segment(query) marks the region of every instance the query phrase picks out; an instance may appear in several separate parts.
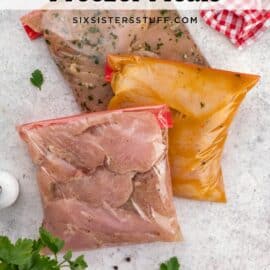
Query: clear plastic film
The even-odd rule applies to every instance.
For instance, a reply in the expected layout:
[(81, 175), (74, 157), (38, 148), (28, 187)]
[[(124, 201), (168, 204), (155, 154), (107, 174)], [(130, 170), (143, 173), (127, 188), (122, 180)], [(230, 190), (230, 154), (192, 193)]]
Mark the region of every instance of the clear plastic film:
[(222, 172), (220, 163), (228, 129), (239, 106), (247, 93), (259, 80), (259, 76), (218, 70), (184, 63), (129, 55), (124, 56), (110, 55), (108, 59), (108, 65), (106, 69), (106, 79), (110, 81), (115, 95), (110, 102), (109, 109), (161, 104), (166, 104), (172, 109), (173, 117), (173, 127), (169, 132), (169, 155), (171, 167), (174, 193), (179, 196), (193, 199), (225, 202), (226, 198), (224, 189)]
[(23, 125), (18, 128), (21, 138), (27, 143), (32, 160), (37, 167), (37, 177), (44, 208), (44, 219), (43, 224), (49, 231), (65, 240), (65, 249), (71, 248), (76, 250), (97, 248), (116, 245), (161, 241), (176, 241), (181, 240), (181, 234), (178, 224), (173, 199), (170, 173), (167, 154), (167, 137), (168, 129), (171, 125), (170, 112), (166, 105), (149, 107), (83, 114), (76, 116), (44, 121)]
[[(207, 65), (207, 62), (194, 42), (184, 24), (176, 20), (180, 15), (174, 10), (150, 11), (152, 10), (130, 11), (105, 10), (99, 11), (81, 10), (67, 11), (48, 10), (46, 11), (35, 11), (23, 17), (22, 22), (30, 38), (35, 38), (42, 34), (47, 43), (52, 56), (65, 78), (69, 83), (73, 91), (77, 101), (83, 110), (94, 111), (100, 111), (106, 109), (109, 101), (113, 95), (109, 84), (104, 81), (104, 70), (106, 55), (110, 53), (128, 53), (179, 60), (203, 65)], [(159, 22), (150, 23), (149, 18), (157, 18), (161, 18)], [(123, 18), (133, 18), (133, 22), (124, 23)]]

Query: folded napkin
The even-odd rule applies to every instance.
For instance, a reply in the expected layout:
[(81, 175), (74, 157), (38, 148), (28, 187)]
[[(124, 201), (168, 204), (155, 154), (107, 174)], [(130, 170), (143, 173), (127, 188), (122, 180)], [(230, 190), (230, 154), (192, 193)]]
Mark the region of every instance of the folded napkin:
[[(214, 29), (228, 37), (234, 45), (240, 49), (255, 42), (267, 29), (270, 25), (270, 9), (267, 9), (261, 6), (252, 6), (252, 9), (245, 9), (244, 4), (250, 4), (252, 0), (246, 0), (241, 2), (241, 7), (236, 0), (228, 0), (229, 5), (223, 6), (228, 9), (221, 9), (201, 10), (200, 14), (205, 22)], [(255, 10), (254, 7), (259, 7)]]

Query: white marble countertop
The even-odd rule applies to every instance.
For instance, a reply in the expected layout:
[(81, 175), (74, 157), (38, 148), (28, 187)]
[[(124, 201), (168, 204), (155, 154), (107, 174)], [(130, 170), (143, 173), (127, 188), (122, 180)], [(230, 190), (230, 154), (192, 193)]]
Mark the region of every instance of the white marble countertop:
[[(270, 270), (270, 127), (270, 30), (254, 45), (242, 51), (235, 49), (226, 38), (215, 32), (200, 21), (199, 24), (189, 26), (196, 41), (213, 67), (260, 74), (262, 78), (259, 84), (248, 95), (233, 123), (225, 149), (223, 161), (224, 177), (228, 200), (228, 204), (205, 203), (175, 198), (178, 215), (185, 239), (183, 243), (169, 244), (155, 244), (113, 248), (88, 252), (87, 257), (91, 270), (111, 270), (113, 265), (118, 265), (120, 270), (158, 269), (159, 262), (173, 256), (179, 256), (183, 270)], [(6, 234), (15, 239), (21, 236), (34, 237), (41, 222), (42, 212), (35, 176), (35, 171), (24, 144), (20, 140), (15, 130), (16, 125), (26, 122), (72, 114), (79, 111), (71, 92), (50, 57), (43, 39), (31, 43), (22, 30), (18, 18), (25, 12), (19, 11), (0, 11), (0, 159), (0, 168), (9, 171), (19, 179), (21, 190), (20, 197), (15, 205), (0, 212), (0, 234)], [(29, 84), (30, 75), (35, 68), (39, 68), (45, 73), (46, 81), (43, 89), (40, 93)], [(131, 262), (125, 262), (125, 256), (131, 256)], [(194, 11), (188, 14), (198, 14)]]

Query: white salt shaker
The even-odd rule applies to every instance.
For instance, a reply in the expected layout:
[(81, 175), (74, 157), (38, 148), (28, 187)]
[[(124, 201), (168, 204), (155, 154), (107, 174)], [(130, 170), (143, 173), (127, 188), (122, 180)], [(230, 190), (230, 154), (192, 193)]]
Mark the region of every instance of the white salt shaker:
[(19, 185), (17, 180), (14, 176), (9, 173), (5, 171), (1, 171), (0, 169), (0, 210), (4, 208), (6, 208), (10, 206), (17, 200), (19, 193)]

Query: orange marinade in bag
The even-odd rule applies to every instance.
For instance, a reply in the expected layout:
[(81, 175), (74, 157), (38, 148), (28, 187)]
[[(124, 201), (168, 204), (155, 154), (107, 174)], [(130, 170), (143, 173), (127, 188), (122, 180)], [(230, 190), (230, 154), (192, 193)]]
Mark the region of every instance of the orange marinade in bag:
[(226, 198), (221, 167), (221, 157), (227, 135), (228, 129), (239, 106), (246, 94), (259, 80), (259, 76), (213, 69), (186, 63), (135, 56), (123, 56), (109, 55), (106, 70), (106, 77), (111, 83), (115, 95), (108, 106), (111, 109), (158, 104), (168, 104), (173, 112), (174, 127), (169, 131), (169, 154), (172, 171), (173, 187), (175, 195), (187, 198), (220, 202), (225, 202)]

